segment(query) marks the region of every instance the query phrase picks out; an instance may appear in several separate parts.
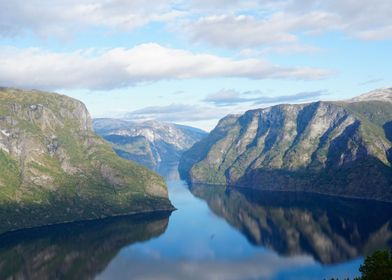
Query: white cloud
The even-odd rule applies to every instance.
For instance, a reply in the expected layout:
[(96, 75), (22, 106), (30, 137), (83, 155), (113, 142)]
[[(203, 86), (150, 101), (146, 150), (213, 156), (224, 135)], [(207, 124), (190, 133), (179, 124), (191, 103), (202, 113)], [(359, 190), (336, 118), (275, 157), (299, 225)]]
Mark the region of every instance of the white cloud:
[(290, 102), (296, 102), (313, 101), (319, 99), (327, 94), (327, 92), (323, 90), (314, 91), (306, 92), (301, 92), (290, 95), (273, 96), (269, 96), (260, 91), (253, 91), (241, 92), (231, 89), (223, 89), (219, 91), (208, 95), (203, 101), (213, 104), (217, 106), (230, 106), (239, 104), (244, 103), (252, 103), (256, 105), (264, 104), (262, 105), (283, 103)]
[(131, 112), (124, 115), (124, 118), (136, 121), (155, 120), (165, 121), (170, 122), (191, 122), (209, 120), (216, 120), (221, 118), (230, 113), (232, 111), (225, 109), (207, 106), (194, 105), (186, 104), (171, 104), (164, 106), (154, 106), (148, 107)]
[[(298, 33), (316, 31), (321, 32), (336, 30), (361, 39), (371, 40), (392, 39), (392, 5), (390, 0), (375, 0), (371, 1), (359, 0), (328, 0), (209, 0), (157, 0), (148, 5), (142, 0), (59, 0), (55, 1), (45, 0), (15, 0), (11, 1), (0, 1), (0, 36), (13, 36), (26, 32), (32, 32), (44, 37), (57, 36), (68, 36), (84, 28), (95, 27), (111, 27), (129, 30), (153, 22), (170, 22), (175, 21), (176, 26), (183, 23), (177, 21), (180, 17), (188, 20), (184, 32), (192, 31), (192, 38), (227, 47), (236, 47), (240, 45), (248, 47), (265, 43), (282, 42), (297, 40)], [(229, 26), (233, 29), (224, 29)]]
[(72, 88), (101, 89), (110, 89), (130, 86), (143, 82), (157, 81), (167, 79), (211, 78), (220, 77), (237, 77), (255, 79), (279, 78), (312, 80), (326, 77), (330, 74), (328, 70), (304, 67), (284, 67), (275, 65), (259, 59), (235, 59), (203, 53), (193, 53), (185, 50), (168, 48), (157, 44), (150, 43), (136, 46), (132, 48), (118, 48), (101, 50), (87, 49), (66, 53), (45, 51), (41, 49), (0, 48), (0, 84), (7, 86), (47, 89), (68, 89)]
[[(223, 89), (217, 92), (208, 95), (202, 100), (214, 106), (209, 105), (205, 106), (192, 104), (175, 103), (162, 106), (153, 106), (147, 107), (127, 113), (123, 113), (122, 118), (134, 121), (139, 121), (156, 120), (168, 122), (195, 124), (195, 122), (218, 120), (229, 114), (236, 113), (242, 113), (250, 109), (249, 104), (257, 108), (263, 105), (270, 105), (282, 103), (293, 103), (317, 100), (329, 93), (323, 90), (306, 92), (301, 92), (290, 95), (274, 96), (269, 96), (259, 91), (253, 91), (241, 92), (231, 89)], [(203, 127), (208, 131), (211, 125)]]
[(55, 1), (45, 0), (14, 0), (12, 1), (0, 1), (0, 37), (11, 37), (31, 33), (44, 38), (69, 38), (81, 31), (97, 28), (105, 28), (129, 31), (149, 24), (158, 22), (170, 27), (162, 29), (189, 39), (192, 42), (206, 43), (211, 46), (238, 50), (244, 52), (256, 51), (261, 53), (272, 52), (281, 54), (304, 53), (312, 53), (319, 50), (319, 47), (304, 43), (303, 35), (323, 34), (333, 30), (361, 40), (383, 40), (392, 39), (392, 5), (390, 0), (349, 0), (345, 1), (337, 0), (221, 0), (157, 0), (148, 6), (144, 0), (59, 0)]
[(267, 9), (275, 9), (288, 0), (191, 0), (189, 1), (181, 1), (182, 6), (196, 13), (202, 13), (206, 14), (211, 13), (216, 13), (217, 9), (221, 12), (232, 13), (236, 13), (244, 11), (255, 10), (260, 10), (260, 8)]
[(375, 40), (392, 39), (392, 23), (390, 26), (380, 27), (376, 29), (369, 29), (357, 32), (355, 35), (357, 37), (364, 40)]
[(277, 26), (272, 26), (268, 21), (259, 21), (250, 16), (232, 16), (223, 15), (219, 16), (210, 16), (201, 18), (196, 22), (188, 22), (185, 26), (186, 33), (190, 34), (191, 39), (198, 41), (205, 41), (213, 45), (223, 47), (234, 48), (253, 47), (268, 42), (293, 42), (297, 40), (297, 37), (287, 32), (282, 32), (281, 28)]
[(301, 53), (308, 54), (315, 54), (319, 53), (323, 51), (321, 48), (307, 44), (303, 44), (299, 42), (294, 42), (287, 44), (280, 44), (272, 43), (265, 47), (261, 49), (251, 48), (247, 48), (240, 50), (239, 54), (243, 57), (255, 57), (264, 56), (270, 53), (276, 53), (282, 55), (297, 54)]
[[(312, 51), (318, 47), (306, 45), (300, 41), (303, 34), (312, 35), (335, 31), (363, 40), (375, 40), (392, 39), (392, 5), (389, 0), (361, 1), (342, 1), (336, 0), (326, 1), (320, 0), (266, 1), (243, 1), (217, 0), (213, 3), (218, 4), (224, 2), (228, 2), (230, 8), (229, 12), (217, 8), (201, 14), (196, 20), (192, 19), (184, 20), (183, 25), (178, 27), (176, 31), (181, 32), (193, 41), (207, 43), (214, 46), (232, 49), (251, 48), (266, 48), (286, 53)], [(196, 2), (206, 2), (201, 0)]]
[(132, 29), (146, 24), (150, 22), (162, 22), (171, 20), (184, 14), (171, 6), (177, 1), (160, 0), (156, 0), (153, 4), (147, 5), (145, 1), (139, 0), (110, 0), (106, 1), (88, 0), (59, 0), (55, 1), (45, 0), (13, 0), (11, 1), (0, 1), (0, 35), (5, 36), (13, 36), (18, 35), (24, 32), (30, 31), (43, 37), (55, 36), (60, 37), (67, 36), (84, 28), (97, 26), (121, 28), (122, 29)]
[(201, 18), (196, 22), (188, 22), (182, 27), (192, 40), (206, 42), (216, 46), (228, 48), (237, 48), (264, 47), (273, 44), (285, 44), (286, 48), (291, 47), (298, 49), (303, 46), (299, 43), (300, 40), (296, 32), (303, 31), (315, 33), (321, 31), (328, 25), (329, 30), (337, 27), (333, 23), (337, 20), (334, 15), (322, 12), (310, 12), (306, 16), (300, 15), (294, 15), (286, 13), (276, 13), (265, 19), (261, 19), (254, 16), (237, 15), (230, 15), (210, 16)]
[(286, 9), (289, 12), (298, 16), (306, 17), (310, 13), (316, 11), (322, 11), (327, 14), (333, 16), (334, 20), (326, 21), (324, 25), (320, 26), (322, 31), (328, 31), (332, 27), (335, 29), (357, 38), (371, 40), (392, 39), (392, 33), (387, 31), (392, 29), (392, 19), (391, 15), (392, 11), (392, 4), (390, 0), (382, 0), (366, 1), (350, 0), (346, 1), (336, 0), (325, 1), (321, 0), (311, 0), (301, 1), (297, 0), (288, 2)]
[(255, 99), (244, 96), (239, 92), (235, 90), (231, 89), (222, 89), (217, 92), (209, 94), (202, 100), (204, 101), (219, 106), (223, 106), (237, 104), (242, 103), (251, 102)]

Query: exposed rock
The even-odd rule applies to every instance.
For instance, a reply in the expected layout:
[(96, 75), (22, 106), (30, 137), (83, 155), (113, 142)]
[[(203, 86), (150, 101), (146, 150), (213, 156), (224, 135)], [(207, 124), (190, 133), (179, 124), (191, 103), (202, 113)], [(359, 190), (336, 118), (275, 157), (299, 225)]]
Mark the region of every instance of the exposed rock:
[(351, 102), (370, 101), (381, 101), (392, 102), (392, 87), (388, 88), (386, 88), (375, 90), (357, 97), (350, 100)]
[[(0, 231), (45, 224), (123, 214), (159, 210), (165, 210), (173, 208), (168, 200), (166, 187), (161, 177), (134, 163), (121, 159), (114, 153), (109, 145), (92, 131), (92, 122), (86, 107), (79, 101), (59, 94), (1, 88), (0, 94), (0, 202), (2, 225)], [(64, 208), (72, 209), (65, 213)]]
[(188, 151), (184, 153), (180, 163), (180, 170), (182, 177), (194, 183), (220, 184), (272, 190), (298, 190), (392, 201), (392, 170), (391, 166), (392, 136), (392, 104), (388, 101), (392, 95), (392, 89), (371, 92), (361, 97), (344, 102), (317, 102), (308, 104), (288, 105), (280, 105), (263, 109), (251, 110), (240, 116), (229, 116), (221, 120), (208, 137), (197, 143)]
[(201, 130), (195, 128), (174, 124), (166, 123), (155, 121), (151, 121), (139, 123), (118, 119), (94, 119), (93, 124), (95, 131), (111, 144), (118, 155), (126, 159), (135, 161), (164, 175), (162, 171), (166, 171), (166, 166), (177, 166), (180, 158), (183, 152), (188, 149), (195, 143), (205, 137), (207, 133)]

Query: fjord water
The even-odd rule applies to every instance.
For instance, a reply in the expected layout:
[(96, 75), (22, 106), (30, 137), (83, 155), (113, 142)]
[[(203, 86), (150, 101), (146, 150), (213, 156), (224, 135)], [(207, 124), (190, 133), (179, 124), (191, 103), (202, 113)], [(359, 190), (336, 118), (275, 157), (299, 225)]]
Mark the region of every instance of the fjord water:
[(194, 186), (190, 189), (184, 181), (168, 181), (170, 200), (179, 209), (172, 213), (112, 218), (99, 221), (82, 222), (9, 233), (0, 237), (0, 279), (35, 279), (234, 279), (323, 279), (351, 277), (358, 275), (358, 269), (364, 255), (376, 249), (391, 246), (392, 236), (392, 205), (385, 203), (290, 193), (262, 193), (207, 186)]

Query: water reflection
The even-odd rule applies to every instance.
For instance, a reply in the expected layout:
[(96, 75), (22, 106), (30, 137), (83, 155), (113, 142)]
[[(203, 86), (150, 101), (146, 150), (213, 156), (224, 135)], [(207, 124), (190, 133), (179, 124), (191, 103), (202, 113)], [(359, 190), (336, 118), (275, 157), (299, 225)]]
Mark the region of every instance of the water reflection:
[(190, 189), (183, 181), (168, 181), (170, 200), (179, 209), (171, 214), (169, 223), (169, 214), (113, 218), (99, 221), (83, 222), (26, 230), (0, 235), (0, 279), (137, 279), (186, 279), (231, 280), (254, 279), (268, 280), (329, 279), (335, 277), (341, 279), (358, 276), (358, 267), (363, 260), (360, 256), (377, 248), (391, 245), (392, 236), (391, 221), (391, 204), (351, 200), (299, 194), (250, 192), (223, 188), (195, 186)]
[(167, 228), (169, 213), (160, 213), (152, 215), (141, 215), (124, 217), (110, 218), (98, 221), (78, 222), (76, 223), (45, 227), (9, 233), (0, 236), (0, 279), (92, 279), (97, 274), (104, 270), (109, 263), (123, 247), (138, 242), (145, 241), (163, 234)]
[(162, 176), (166, 181), (170, 181), (179, 180), (180, 176), (178, 170), (178, 162), (172, 162), (168, 163), (161, 163), (153, 170)]
[(324, 264), (338, 263), (357, 258), (380, 248), (387, 248), (392, 246), (392, 204), (372, 201), (356, 200), (302, 193), (266, 192), (247, 190), (236, 190), (224, 187), (195, 185), (191, 188), (191, 192), (196, 196), (206, 201), (210, 209), (217, 215), (222, 217), (230, 224), (244, 234), (251, 243), (272, 249), (282, 255), (312, 255), (315, 259)]

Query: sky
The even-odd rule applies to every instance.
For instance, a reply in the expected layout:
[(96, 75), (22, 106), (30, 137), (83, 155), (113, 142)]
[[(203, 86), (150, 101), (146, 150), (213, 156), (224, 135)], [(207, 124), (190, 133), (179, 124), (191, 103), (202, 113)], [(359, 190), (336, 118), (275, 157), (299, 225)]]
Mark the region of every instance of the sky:
[(140, 121), (152, 119), (189, 125), (209, 130), (225, 115), (282, 103), (297, 103), (321, 100), (334, 100), (347, 99), (375, 89), (392, 86), (392, 1), (388, 0), (216, 0), (158, 0), (152, 1), (130, 0), (0, 0), (0, 86), (55, 91), (83, 101), (93, 117), (116, 117)]

